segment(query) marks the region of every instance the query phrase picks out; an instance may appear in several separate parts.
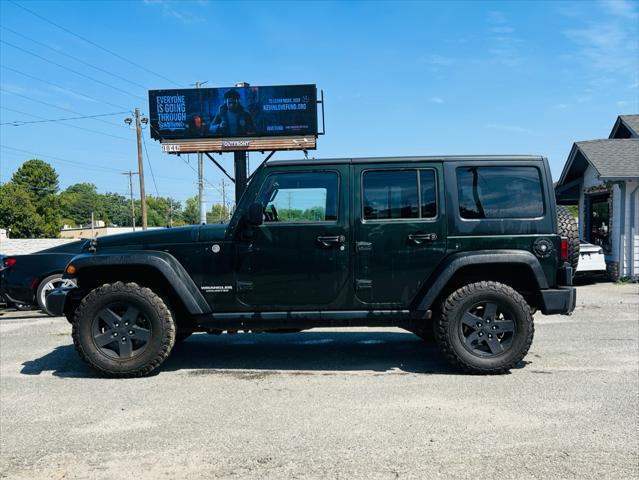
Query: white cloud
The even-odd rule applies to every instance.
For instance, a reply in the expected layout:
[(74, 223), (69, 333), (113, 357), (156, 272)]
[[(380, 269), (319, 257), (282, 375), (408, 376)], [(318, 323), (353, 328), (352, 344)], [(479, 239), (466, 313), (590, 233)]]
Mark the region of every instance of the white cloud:
[(629, 19), (637, 19), (639, 15), (636, 8), (637, 4), (626, 0), (603, 0), (599, 2), (606, 13), (611, 15), (623, 17)]
[(507, 26), (502, 26), (498, 27), (494, 27), (490, 30), (494, 33), (505, 34), (509, 33), (513, 33), (515, 30), (514, 28)]
[(494, 24), (502, 24), (507, 23), (507, 20), (503, 12), (499, 11), (491, 11), (489, 12), (488, 13), (488, 22)]
[(540, 133), (525, 127), (515, 125), (507, 124), (485, 124), (483, 127), (487, 129), (496, 130), (512, 133), (528, 135), (533, 136), (539, 136)]
[(151, 6), (160, 6), (164, 17), (172, 17), (185, 24), (200, 23), (206, 21), (206, 18), (185, 9), (186, 6), (192, 5), (205, 6), (209, 3), (205, 0), (201, 0), (194, 3), (181, 2), (169, 0), (144, 0), (144, 4)]
[(429, 56), (423, 57), (418, 60), (420, 63), (424, 63), (437, 66), (448, 66), (453, 64), (456, 62), (456, 58), (435, 54)]
[(639, 67), (639, 50), (637, 46), (636, 33), (632, 33), (621, 25), (610, 23), (600, 24), (602, 23), (582, 28), (570, 29), (563, 32), (567, 38), (577, 45), (579, 57), (591, 70), (607, 72), (615, 74), (622, 73), (635, 75)]

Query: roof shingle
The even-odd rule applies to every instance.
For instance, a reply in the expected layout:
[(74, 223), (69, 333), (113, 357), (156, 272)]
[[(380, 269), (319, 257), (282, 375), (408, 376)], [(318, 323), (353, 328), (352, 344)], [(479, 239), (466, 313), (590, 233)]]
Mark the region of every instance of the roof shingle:
[[(602, 179), (622, 178), (635, 177), (639, 178), (639, 138), (633, 138), (631, 139), (610, 139), (576, 142), (576, 145), (586, 158), (599, 173)], [(639, 121), (639, 116), (636, 116), (638, 121)]]

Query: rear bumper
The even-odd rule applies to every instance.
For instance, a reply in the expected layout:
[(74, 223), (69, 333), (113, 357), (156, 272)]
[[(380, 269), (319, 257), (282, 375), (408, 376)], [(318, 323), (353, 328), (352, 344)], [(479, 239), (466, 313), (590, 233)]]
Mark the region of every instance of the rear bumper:
[(576, 287), (567, 286), (554, 289), (541, 290), (542, 302), (542, 313), (546, 315), (557, 314), (563, 314), (568, 315), (574, 311), (576, 304)]
[(47, 308), (53, 315), (57, 316), (61, 316), (65, 314), (65, 307), (68, 295), (71, 291), (78, 290), (75, 288), (70, 288), (57, 288), (52, 290), (47, 294), (46, 298), (46, 302)]

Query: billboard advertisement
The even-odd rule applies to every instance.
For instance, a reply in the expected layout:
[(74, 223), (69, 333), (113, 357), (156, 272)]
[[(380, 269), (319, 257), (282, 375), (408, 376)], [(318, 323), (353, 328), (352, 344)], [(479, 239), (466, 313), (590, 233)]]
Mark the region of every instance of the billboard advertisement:
[(259, 86), (188, 89), (153, 90), (149, 91), (149, 116), (151, 127), (151, 137), (157, 140), (166, 140), (255, 137), (300, 136), (314, 136), (318, 134), (317, 115), (317, 90), (315, 85)]

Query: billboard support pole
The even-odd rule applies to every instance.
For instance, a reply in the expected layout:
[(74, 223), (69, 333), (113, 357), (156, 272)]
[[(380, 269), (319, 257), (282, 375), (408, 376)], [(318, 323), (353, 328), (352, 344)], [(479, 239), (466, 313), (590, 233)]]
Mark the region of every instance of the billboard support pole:
[(247, 153), (244, 151), (234, 151), (235, 189), (235, 196), (236, 206), (239, 201), (246, 188), (247, 184)]
[(200, 224), (206, 224), (206, 208), (204, 190), (204, 170), (203, 153), (199, 151), (197, 155), (198, 161), (198, 199), (200, 214)]

